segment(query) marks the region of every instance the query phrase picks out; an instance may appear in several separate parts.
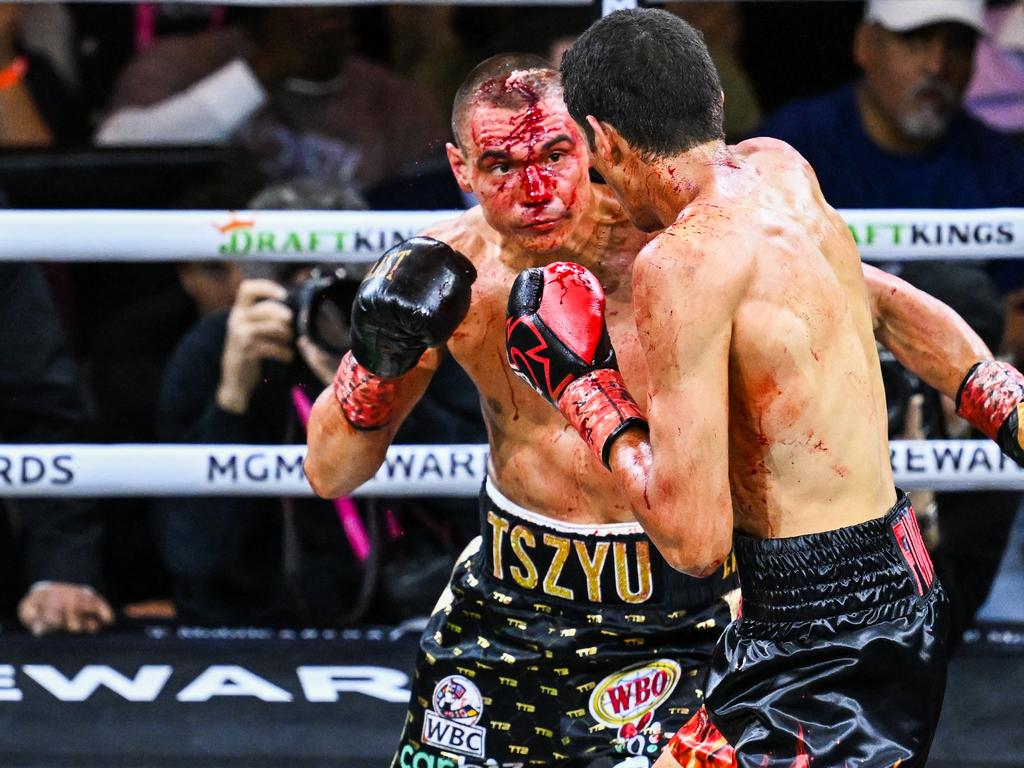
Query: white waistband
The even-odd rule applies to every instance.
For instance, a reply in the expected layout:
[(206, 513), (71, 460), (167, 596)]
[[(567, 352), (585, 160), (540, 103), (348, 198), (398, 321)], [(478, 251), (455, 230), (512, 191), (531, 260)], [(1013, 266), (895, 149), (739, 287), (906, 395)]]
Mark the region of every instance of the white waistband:
[(557, 531), (579, 535), (603, 536), (610, 535), (635, 535), (644, 533), (642, 527), (636, 522), (595, 524), (587, 523), (569, 523), (556, 520), (542, 514), (528, 510), (508, 499), (497, 487), (489, 475), (485, 478), (484, 491), (497, 508), (502, 511), (520, 518), (535, 525), (543, 526)]

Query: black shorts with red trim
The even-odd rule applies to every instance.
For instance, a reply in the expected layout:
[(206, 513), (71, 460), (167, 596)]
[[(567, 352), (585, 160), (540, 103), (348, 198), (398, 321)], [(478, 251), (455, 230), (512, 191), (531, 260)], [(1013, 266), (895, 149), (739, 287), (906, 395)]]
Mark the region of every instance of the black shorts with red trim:
[(762, 540), (738, 534), (734, 545), (743, 591), (740, 617), (727, 628), (713, 654), (703, 710), (672, 739), (669, 747), (682, 766), (721, 766), (865, 768), (924, 766), (940, 712), (945, 687), (947, 659), (947, 602), (924, 547), (909, 500), (902, 493), (898, 502), (884, 517), (842, 529), (792, 538)]
[(488, 483), (481, 500), (482, 542), (457, 562), (449, 585), (422, 636), (405, 728), (392, 768), (454, 768), (458, 766), (563, 766), (567, 768), (651, 767), (673, 733), (689, 719), (700, 705), (698, 687), (712, 650), (737, 601), (734, 560), (708, 579), (693, 579), (670, 568), (637, 524), (567, 525), (516, 506)]

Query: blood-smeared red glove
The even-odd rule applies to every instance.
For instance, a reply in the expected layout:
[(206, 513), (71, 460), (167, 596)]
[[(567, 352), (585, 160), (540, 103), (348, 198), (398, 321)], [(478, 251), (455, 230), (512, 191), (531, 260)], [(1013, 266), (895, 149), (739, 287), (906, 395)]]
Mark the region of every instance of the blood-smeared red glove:
[(546, 400), (559, 409), (607, 467), (610, 451), (614, 439), (631, 426), (647, 424), (638, 406), (626, 389), (620, 373), (604, 320), (605, 297), (603, 289), (595, 276), (582, 266), (560, 261), (545, 267), (523, 270), (513, 284), (508, 303), (506, 334), (507, 355), (510, 367)]
[(990, 360), (977, 363), (970, 369), (961, 384), (956, 397), (956, 413), (996, 442), (1004, 453), (1024, 467), (1024, 448), (1021, 444), (1021, 429), (1024, 425), (1024, 376), (1010, 364), (999, 361)]

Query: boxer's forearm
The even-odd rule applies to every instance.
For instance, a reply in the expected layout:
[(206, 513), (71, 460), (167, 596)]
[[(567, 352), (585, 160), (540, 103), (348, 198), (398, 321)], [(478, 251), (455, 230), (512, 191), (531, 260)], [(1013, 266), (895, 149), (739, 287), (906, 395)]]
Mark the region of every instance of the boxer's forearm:
[(711, 523), (713, 528), (720, 528), (718, 515), (701, 519), (701, 514), (687, 515), (682, 510), (683, 506), (672, 492), (676, 484), (671, 482), (659, 484), (652, 482), (655, 462), (647, 430), (633, 427), (616, 439), (609, 452), (609, 465), (617, 485), (627, 497), (633, 513), (666, 561), (676, 569), (694, 577), (704, 577), (714, 573), (731, 550), (731, 525), (726, 525), (722, 534), (701, 527), (702, 522)]
[(865, 275), (872, 301), (876, 339), (892, 352), (898, 361), (928, 384), (943, 394), (953, 398), (968, 371), (976, 362), (993, 358), (992, 353), (984, 342), (956, 312), (944, 303), (898, 278), (875, 269), (872, 273), (865, 267)]
[(307, 427), (307, 452), (303, 469), (313, 490), (322, 498), (336, 498), (347, 495), (372, 478), (380, 467), (399, 427), (425, 391), (439, 361), (439, 354), (432, 350), (425, 355), (419, 366), (396, 382), (383, 422), (369, 429), (359, 428), (349, 421), (338, 398), (337, 387), (328, 386), (314, 404)]

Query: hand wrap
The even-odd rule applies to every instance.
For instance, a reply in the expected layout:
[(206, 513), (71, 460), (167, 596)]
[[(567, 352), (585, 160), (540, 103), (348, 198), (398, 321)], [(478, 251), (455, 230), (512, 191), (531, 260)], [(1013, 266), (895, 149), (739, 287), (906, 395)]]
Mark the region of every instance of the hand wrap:
[(1020, 412), (1024, 404), (1024, 376), (1010, 364), (999, 361), (990, 360), (977, 363), (970, 369), (961, 384), (956, 397), (956, 413), (974, 426), (998, 444), (1002, 451), (1020, 465), (1024, 466), (1024, 450), (1021, 445), (1021, 428), (1024, 423), (1024, 415)]
[(389, 422), (394, 401), (397, 379), (384, 379), (372, 373), (357, 362), (350, 350), (343, 357), (333, 382), (333, 393), (347, 422), (357, 430), (368, 431), (382, 428)]

